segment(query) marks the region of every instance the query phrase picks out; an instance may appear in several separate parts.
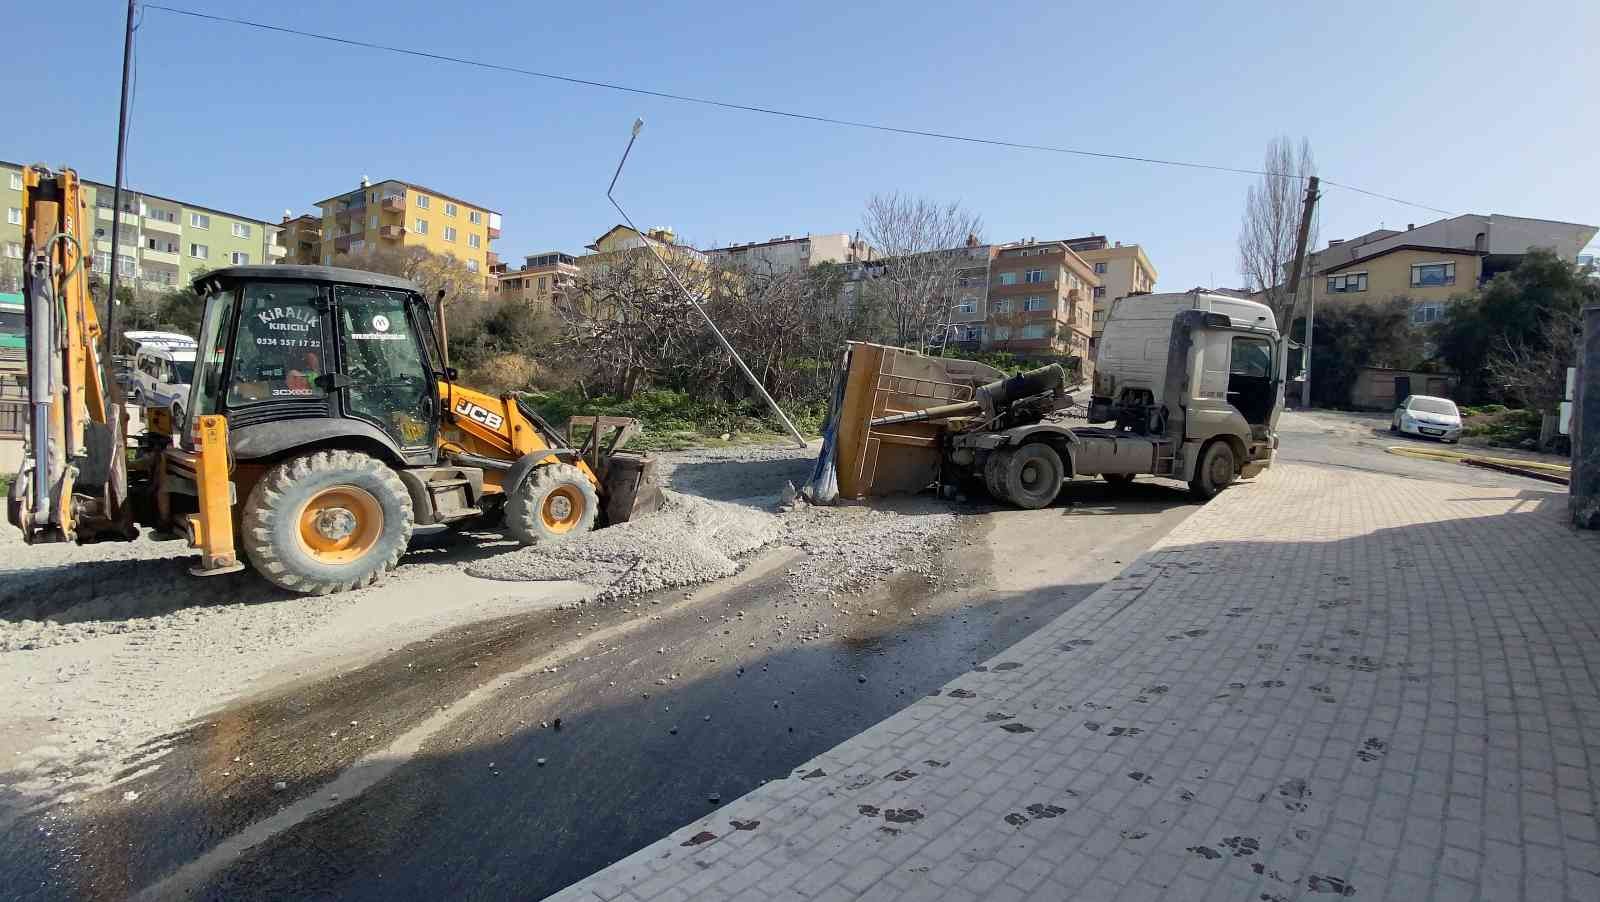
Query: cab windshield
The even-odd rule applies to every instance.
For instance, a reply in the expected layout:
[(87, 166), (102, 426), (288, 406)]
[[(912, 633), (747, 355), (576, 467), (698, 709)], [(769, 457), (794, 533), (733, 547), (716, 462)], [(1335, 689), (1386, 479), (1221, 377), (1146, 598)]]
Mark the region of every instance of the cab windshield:
[(196, 366), (195, 361), (171, 361), (170, 365), (172, 374), (171, 381), (175, 384), (191, 384)]

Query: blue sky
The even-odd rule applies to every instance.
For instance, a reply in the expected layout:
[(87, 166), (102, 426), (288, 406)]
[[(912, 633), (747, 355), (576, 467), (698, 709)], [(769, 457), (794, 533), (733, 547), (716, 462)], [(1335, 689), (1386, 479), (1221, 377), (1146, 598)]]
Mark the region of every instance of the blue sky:
[[(1043, 144), (1253, 167), (1273, 135), (1309, 136), (1323, 176), (1456, 212), (1497, 212), (1600, 224), (1600, 111), (1593, 106), (1600, 75), (1600, 3), (1532, 1), (1509, 5), (1447, 2), (1291, 4), (931, 2), (834, 6), (681, 2), (631, 5), (379, 2), (242, 4), (209, 0), (174, 0), (172, 5), (565, 74), (803, 112)], [(733, 112), (356, 49), (147, 10), (139, 36), (139, 81), (127, 175), (139, 189), (269, 219), (355, 186), (361, 176), (410, 179), (503, 212), (502, 259), (553, 248), (576, 252), (616, 221), (603, 193), (635, 115), (649, 122), (618, 192), (640, 225), (669, 225), (700, 246), (794, 234), (854, 230), (870, 193), (896, 189), (963, 204), (983, 216), (989, 240), (1100, 234), (1147, 248), (1165, 290), (1238, 283), (1235, 244), (1247, 176), (950, 143)], [(0, 158), (70, 164), (97, 181), (112, 179), (123, 5), (96, 0), (72, 4), (19, 4), (7, 14), (11, 63), (1, 81), (11, 121), (0, 137)], [(1438, 218), (1438, 214), (1329, 188), (1322, 204), (1320, 234), (1325, 239)]]

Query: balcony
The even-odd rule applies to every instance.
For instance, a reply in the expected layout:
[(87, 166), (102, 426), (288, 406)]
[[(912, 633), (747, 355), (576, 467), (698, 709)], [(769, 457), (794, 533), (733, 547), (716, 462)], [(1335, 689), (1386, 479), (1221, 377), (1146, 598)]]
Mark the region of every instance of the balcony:
[(406, 201), (404, 195), (390, 195), (383, 198), (381, 202), (381, 206), (384, 211), (393, 212), (405, 212), (406, 206)]
[(146, 248), (142, 252), (142, 261), (160, 263), (176, 266), (180, 265), (180, 255), (176, 252), (168, 252)]
[(379, 234), (381, 238), (385, 239), (396, 240), (401, 239), (406, 232), (406, 227), (397, 225), (385, 225), (380, 228)]
[(273, 244), (268, 246), (267, 252), (269, 257), (276, 258), (281, 258), (286, 257), (288, 252), (286, 247), (277, 244)]
[(144, 216), (143, 225), (146, 230), (176, 235), (181, 234), (181, 227), (178, 222), (150, 216)]

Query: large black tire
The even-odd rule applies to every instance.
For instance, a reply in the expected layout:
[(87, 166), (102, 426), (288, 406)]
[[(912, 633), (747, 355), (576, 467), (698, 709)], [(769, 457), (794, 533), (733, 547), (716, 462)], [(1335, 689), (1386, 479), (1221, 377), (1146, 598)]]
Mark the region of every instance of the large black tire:
[(1192, 493), (1198, 500), (1209, 500), (1234, 481), (1238, 473), (1238, 469), (1233, 449), (1226, 440), (1214, 439), (1202, 449), (1194, 477), (1189, 484)]
[(415, 524), (409, 491), (386, 463), (363, 453), (343, 450), (324, 450), (293, 458), (274, 467), (256, 484), (243, 508), (240, 531), (243, 550), (255, 569), (273, 585), (302, 594), (329, 594), (374, 584), (398, 563), (408, 544)]
[(593, 529), (599, 510), (598, 494), (584, 472), (573, 465), (558, 463), (537, 467), (508, 499), (505, 506), (505, 525), (507, 533), (524, 545), (559, 543)]
[(1009, 501), (1006, 491), (1004, 476), (1011, 452), (1007, 450), (998, 450), (989, 454), (983, 467), (982, 478), (987, 491), (993, 501), (1004, 502)]
[(1060, 492), (1066, 470), (1059, 454), (1047, 444), (1034, 442), (1019, 446), (1010, 452), (1004, 464), (1003, 476), (1007, 500), (1023, 509), (1041, 509), (1052, 503)]

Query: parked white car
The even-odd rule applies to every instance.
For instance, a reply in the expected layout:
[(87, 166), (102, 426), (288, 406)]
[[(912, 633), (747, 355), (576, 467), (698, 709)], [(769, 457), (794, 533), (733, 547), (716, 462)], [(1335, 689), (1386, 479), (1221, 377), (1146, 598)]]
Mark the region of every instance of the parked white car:
[(1391, 423), (1391, 432), (1438, 439), (1444, 442), (1453, 443), (1459, 440), (1462, 428), (1462, 420), (1459, 410), (1452, 400), (1431, 396), (1413, 395), (1405, 399), (1395, 411)]

